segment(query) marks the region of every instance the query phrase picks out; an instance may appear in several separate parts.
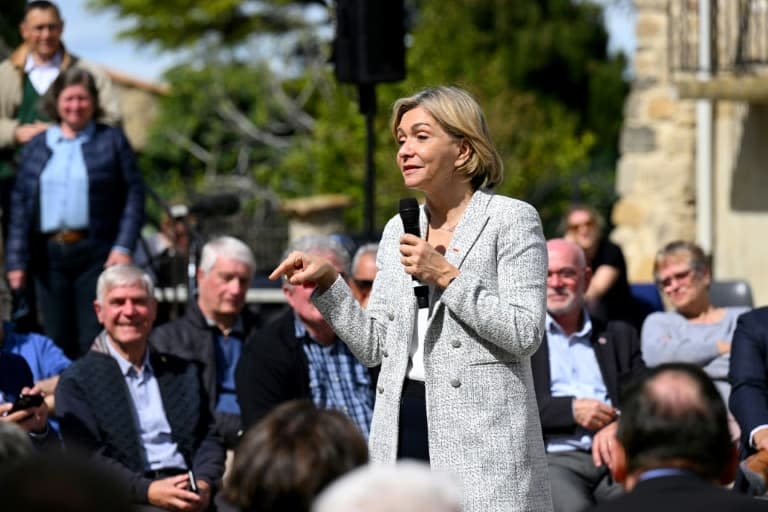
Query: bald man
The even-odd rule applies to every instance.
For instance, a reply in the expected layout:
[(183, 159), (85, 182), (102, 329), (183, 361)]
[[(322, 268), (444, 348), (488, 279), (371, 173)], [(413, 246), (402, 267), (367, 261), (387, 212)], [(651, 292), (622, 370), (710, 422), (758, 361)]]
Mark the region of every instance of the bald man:
[(585, 306), (585, 296), (592, 274), (582, 249), (575, 243), (562, 239), (548, 241), (547, 310), (544, 340), (532, 358), (532, 370), (546, 448), (555, 512), (579, 512), (589, 506), (615, 498), (624, 492), (612, 479), (604, 455), (613, 441), (619, 412), (619, 399), (622, 387), (636, 376), (646, 372), (641, 356), (639, 337), (633, 326), (621, 321), (604, 323), (590, 316)]

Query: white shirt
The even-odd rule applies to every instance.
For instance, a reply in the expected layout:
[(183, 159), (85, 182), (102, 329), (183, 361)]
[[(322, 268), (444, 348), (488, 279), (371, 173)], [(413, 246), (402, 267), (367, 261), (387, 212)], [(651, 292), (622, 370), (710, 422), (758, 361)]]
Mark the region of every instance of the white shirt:
[(24, 70), (38, 94), (42, 95), (46, 93), (55, 79), (58, 77), (63, 58), (63, 52), (59, 51), (51, 60), (43, 63), (37, 63), (31, 53), (27, 55)]

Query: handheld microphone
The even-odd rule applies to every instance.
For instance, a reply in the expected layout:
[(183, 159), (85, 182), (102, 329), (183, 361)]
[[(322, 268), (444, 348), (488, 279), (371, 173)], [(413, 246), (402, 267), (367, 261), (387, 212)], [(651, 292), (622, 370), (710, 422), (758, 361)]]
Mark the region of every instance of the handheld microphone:
[[(419, 217), (420, 211), (418, 203), (415, 198), (410, 197), (400, 199), (399, 206), (399, 210), (405, 233), (411, 234), (420, 237)], [(429, 291), (427, 286), (421, 284), (415, 276), (412, 276), (414, 293), (416, 297), (419, 308), (428, 308), (428, 297)]]

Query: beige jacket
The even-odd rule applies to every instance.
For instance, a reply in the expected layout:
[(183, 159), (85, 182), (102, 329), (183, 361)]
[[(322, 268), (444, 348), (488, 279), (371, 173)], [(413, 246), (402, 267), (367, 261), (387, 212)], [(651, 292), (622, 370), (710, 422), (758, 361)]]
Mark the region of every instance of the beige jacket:
[[(19, 124), (16, 118), (18, 108), (21, 104), (23, 90), (24, 68), (29, 49), (23, 44), (13, 52), (9, 58), (0, 63), (0, 149), (15, 146), (15, 140), (14, 133)], [(65, 49), (61, 67), (62, 71), (72, 66), (84, 68), (94, 76), (99, 93), (100, 104), (105, 114), (101, 120), (109, 124), (115, 124), (120, 120), (121, 116), (117, 94), (105, 71), (97, 66), (69, 53)]]

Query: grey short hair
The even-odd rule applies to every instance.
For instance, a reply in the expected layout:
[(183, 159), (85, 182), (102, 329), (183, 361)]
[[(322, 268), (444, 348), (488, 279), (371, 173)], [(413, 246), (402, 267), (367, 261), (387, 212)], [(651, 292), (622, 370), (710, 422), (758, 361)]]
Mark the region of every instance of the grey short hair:
[(34, 447), (26, 432), (19, 427), (16, 423), (4, 422), (0, 422), (0, 467), (6, 467), (10, 464), (18, 462), (22, 458), (33, 455), (35, 451)]
[(283, 256), (283, 261), (292, 251), (298, 251), (310, 254), (331, 253), (341, 267), (341, 272), (348, 275), (350, 272), (350, 255), (346, 248), (336, 239), (328, 235), (316, 234), (309, 234), (301, 237), (290, 243)]
[(96, 297), (98, 302), (103, 305), (104, 298), (108, 292), (114, 288), (122, 286), (140, 286), (144, 288), (150, 298), (154, 299), (154, 283), (149, 274), (139, 267), (133, 264), (121, 264), (107, 267), (99, 277), (97, 283)]
[(221, 236), (210, 241), (203, 246), (201, 253), (199, 268), (207, 274), (214, 266), (218, 257), (222, 257), (240, 262), (248, 266), (252, 274), (255, 270), (256, 264), (253, 253), (247, 244), (237, 238), (230, 236)]
[(456, 479), (444, 473), (430, 470), (429, 465), (415, 461), (401, 461), (394, 465), (367, 465), (352, 471), (341, 477), (320, 494), (313, 505), (312, 512), (386, 512), (396, 510), (400, 512), (459, 512), (462, 508), (460, 486)]
[(351, 269), (353, 273), (357, 268), (361, 259), (368, 254), (372, 254), (375, 258), (377, 254), (379, 245), (378, 243), (368, 243), (359, 247), (356, 251), (354, 256), (352, 260)]

